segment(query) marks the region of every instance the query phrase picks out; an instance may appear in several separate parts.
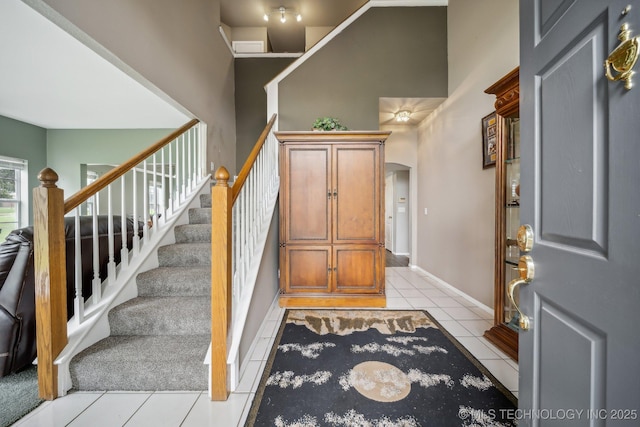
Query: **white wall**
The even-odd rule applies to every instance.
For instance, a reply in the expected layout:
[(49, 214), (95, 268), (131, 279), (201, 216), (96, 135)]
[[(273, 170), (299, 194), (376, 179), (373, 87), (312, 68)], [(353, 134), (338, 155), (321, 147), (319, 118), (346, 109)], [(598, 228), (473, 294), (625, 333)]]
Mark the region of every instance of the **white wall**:
[(417, 128), (397, 125), (388, 125), (386, 126), (381, 126), (381, 130), (392, 132), (385, 144), (385, 163), (393, 163), (403, 165), (409, 167), (409, 216), (412, 220), (410, 221), (409, 240), (408, 244), (410, 249), (410, 265), (416, 264), (417, 244), (417, 239), (413, 237), (418, 235), (417, 221), (416, 220), (418, 213), (417, 209), (418, 191), (418, 132)]
[(410, 173), (407, 169), (406, 171), (396, 171), (394, 174), (394, 224), (395, 227), (394, 236), (395, 241), (394, 245), (395, 253), (399, 255), (409, 255), (410, 246), (409, 233), (411, 207), (409, 189), (410, 191), (409, 178)]
[(418, 247), (416, 264), (488, 306), (493, 306), (494, 266), (495, 168), (482, 170), (480, 121), (482, 117), (494, 110), (494, 96), (483, 93), (485, 89), (517, 66), (519, 62), (518, 2), (511, 0), (450, 0), (448, 10), (448, 36), (449, 98), (418, 127), (418, 212), (428, 208), (428, 216), (418, 215)]

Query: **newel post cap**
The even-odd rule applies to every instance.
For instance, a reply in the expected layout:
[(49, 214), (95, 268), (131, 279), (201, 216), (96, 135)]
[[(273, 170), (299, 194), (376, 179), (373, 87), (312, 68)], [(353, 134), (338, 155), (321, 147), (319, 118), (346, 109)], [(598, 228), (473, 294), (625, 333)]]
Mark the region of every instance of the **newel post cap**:
[(51, 168), (47, 167), (39, 172), (37, 179), (41, 182), (40, 187), (51, 188), (57, 188), (56, 183), (59, 178), (58, 174)]
[(228, 181), (230, 177), (228, 170), (223, 166), (221, 166), (215, 171), (216, 186), (226, 186), (228, 185)]

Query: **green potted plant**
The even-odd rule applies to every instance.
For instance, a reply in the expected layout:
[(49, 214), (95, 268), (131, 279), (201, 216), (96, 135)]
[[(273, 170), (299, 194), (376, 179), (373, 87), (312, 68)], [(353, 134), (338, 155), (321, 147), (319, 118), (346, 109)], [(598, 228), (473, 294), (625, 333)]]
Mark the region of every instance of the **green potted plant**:
[(312, 126), (312, 130), (325, 131), (340, 131), (349, 130), (345, 126), (341, 124), (337, 118), (327, 117), (316, 118)]

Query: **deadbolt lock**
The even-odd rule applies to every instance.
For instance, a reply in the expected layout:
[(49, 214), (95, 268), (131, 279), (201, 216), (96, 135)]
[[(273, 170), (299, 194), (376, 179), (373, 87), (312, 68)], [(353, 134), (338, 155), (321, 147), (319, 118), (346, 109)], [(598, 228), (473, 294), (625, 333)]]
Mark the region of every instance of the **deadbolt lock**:
[(520, 250), (524, 252), (528, 252), (532, 249), (534, 241), (534, 235), (532, 227), (528, 224), (524, 224), (519, 227), (517, 234), (517, 244)]

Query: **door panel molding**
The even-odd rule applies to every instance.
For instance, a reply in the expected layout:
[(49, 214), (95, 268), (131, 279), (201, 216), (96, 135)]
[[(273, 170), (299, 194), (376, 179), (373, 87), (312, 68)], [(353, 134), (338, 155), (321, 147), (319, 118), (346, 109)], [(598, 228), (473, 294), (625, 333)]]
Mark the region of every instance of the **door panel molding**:
[(558, 0), (538, 0), (536, 4), (536, 22), (538, 22), (537, 31), (537, 36), (538, 40), (542, 40), (545, 36), (575, 2), (577, 0), (566, 0), (558, 2)]
[[(536, 226), (539, 241), (549, 243), (564, 250), (584, 252), (606, 258), (608, 250), (608, 216), (609, 184), (608, 161), (609, 156), (607, 87), (602, 76), (602, 65), (600, 60), (606, 48), (606, 23), (603, 19), (604, 15), (599, 15), (579, 36), (573, 40), (536, 75), (536, 109), (541, 125), (536, 129), (538, 168)], [(591, 128), (580, 124), (585, 116), (590, 116)], [(571, 99), (573, 107), (568, 110), (561, 101)], [(546, 183), (545, 177), (553, 177), (553, 182)], [(547, 107), (542, 110), (542, 99)]]
[[(533, 410), (556, 410), (569, 409), (584, 410), (606, 408), (606, 383), (605, 379), (607, 346), (606, 333), (543, 297), (537, 291), (534, 295), (535, 303), (535, 320), (534, 355), (545, 354), (545, 362), (539, 357), (534, 357)], [(540, 331), (554, 330), (554, 335), (547, 334), (543, 336)], [(570, 348), (572, 357), (568, 357), (566, 349)], [(559, 407), (555, 407), (556, 402), (561, 402)]]

